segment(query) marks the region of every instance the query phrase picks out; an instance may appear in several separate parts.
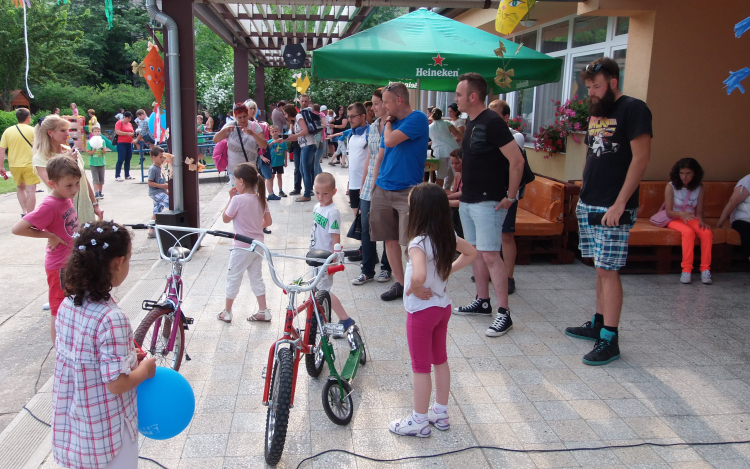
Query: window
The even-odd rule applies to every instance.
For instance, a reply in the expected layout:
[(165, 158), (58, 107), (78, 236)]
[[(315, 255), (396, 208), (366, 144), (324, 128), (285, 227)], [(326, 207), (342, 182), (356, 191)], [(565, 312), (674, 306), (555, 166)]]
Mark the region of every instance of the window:
[(620, 74), (618, 82), (618, 86), (621, 92), (624, 90), (624, 78), (626, 61), (626, 57), (627, 49), (614, 50), (612, 57), (618, 64), (620, 68)]
[(604, 53), (597, 53), (574, 57), (572, 65), (571, 86), (569, 96), (571, 98), (577, 95), (579, 99), (588, 98), (588, 91), (583, 80), (580, 79), (580, 74), (587, 65), (594, 60), (603, 57)]
[(615, 36), (619, 36), (621, 35), (628, 34), (629, 30), (629, 17), (618, 17), (616, 21)]
[(537, 106), (534, 115), (534, 133), (538, 132), (540, 127), (555, 123), (555, 102), (559, 101), (562, 95), (563, 87), (563, 80), (555, 83), (550, 83), (537, 87)]
[(569, 22), (565, 22), (556, 24), (542, 29), (542, 41), (541, 52), (546, 53), (550, 53), (565, 50), (568, 46), (568, 42)]
[(573, 32), (573, 48), (606, 42), (608, 17), (579, 17), (574, 19)]
[(524, 127), (526, 135), (533, 137), (534, 131), (533, 125), (534, 115), (534, 89), (529, 89), (519, 90), (516, 94), (515, 106), (512, 110), (511, 118), (518, 116), (522, 117), (524, 121)]
[(519, 43), (519, 40), (523, 45), (523, 46), (537, 51), (537, 39), (538, 31), (534, 29), (534, 31), (517, 36), (514, 38), (514, 42)]

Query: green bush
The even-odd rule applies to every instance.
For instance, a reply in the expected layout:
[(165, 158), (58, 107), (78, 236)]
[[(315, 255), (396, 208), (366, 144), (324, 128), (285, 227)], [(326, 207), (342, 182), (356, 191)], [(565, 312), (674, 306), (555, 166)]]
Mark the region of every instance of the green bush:
[(138, 108), (148, 111), (153, 108), (154, 97), (148, 87), (136, 87), (125, 84), (111, 85), (105, 84), (100, 87), (84, 86), (68, 86), (49, 82), (33, 89), (35, 98), (32, 102), (32, 110), (50, 110), (56, 107), (61, 108), (61, 114), (70, 114), (69, 103), (75, 102), (81, 115), (86, 115), (87, 109), (95, 109), (98, 120), (103, 124), (114, 123), (114, 115), (118, 113), (121, 107), (134, 113)]
[(11, 112), (8, 112), (0, 110), (0, 136), (7, 128), (17, 124), (17, 120), (15, 115), (15, 111)]

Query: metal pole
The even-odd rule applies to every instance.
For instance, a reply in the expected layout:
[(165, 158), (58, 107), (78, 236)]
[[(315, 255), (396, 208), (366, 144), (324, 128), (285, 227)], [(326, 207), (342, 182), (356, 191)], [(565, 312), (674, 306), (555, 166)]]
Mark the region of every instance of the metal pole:
[(158, 10), (156, 6), (156, 0), (146, 0), (146, 8), (150, 17), (163, 25), (167, 30), (167, 38), (168, 42), (166, 54), (168, 59), (169, 75), (170, 106), (169, 113), (171, 147), (174, 158), (173, 165), (172, 195), (175, 210), (184, 210), (183, 169), (182, 129), (181, 120), (180, 78), (178, 34), (176, 22), (169, 16)]

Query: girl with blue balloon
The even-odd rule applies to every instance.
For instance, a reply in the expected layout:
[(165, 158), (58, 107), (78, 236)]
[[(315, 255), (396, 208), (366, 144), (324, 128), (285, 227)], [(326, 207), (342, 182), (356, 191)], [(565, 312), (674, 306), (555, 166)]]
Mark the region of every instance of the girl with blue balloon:
[[(56, 322), (56, 360), (53, 389), (53, 414), (52, 431), (54, 460), (57, 464), (69, 468), (138, 468), (138, 415), (136, 387), (156, 374), (155, 359), (136, 354), (129, 319), (111, 298), (111, 289), (122, 284), (128, 274), (131, 254), (131, 236), (127, 229), (114, 222), (86, 223), (74, 236), (75, 244), (61, 280), (66, 296), (58, 311)], [(68, 213), (61, 222), (74, 232), (77, 228), (75, 213)]]

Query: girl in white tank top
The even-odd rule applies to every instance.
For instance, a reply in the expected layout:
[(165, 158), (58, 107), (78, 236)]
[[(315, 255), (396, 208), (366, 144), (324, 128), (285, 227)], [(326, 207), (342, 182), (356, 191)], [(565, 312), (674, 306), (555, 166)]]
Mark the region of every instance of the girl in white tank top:
[(700, 239), (701, 249), (700, 269), (702, 284), (712, 284), (710, 268), (713, 239), (712, 231), (704, 219), (704, 198), (705, 192), (702, 184), (703, 170), (699, 163), (693, 158), (685, 158), (680, 160), (675, 164), (670, 173), (671, 182), (665, 187), (665, 207), (667, 215), (672, 219), (667, 228), (679, 231), (682, 239), (682, 270), (680, 282), (684, 284), (692, 283), (691, 275), (693, 268), (695, 242), (696, 237)]

